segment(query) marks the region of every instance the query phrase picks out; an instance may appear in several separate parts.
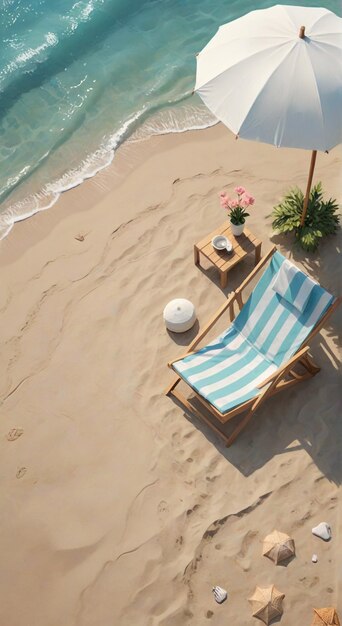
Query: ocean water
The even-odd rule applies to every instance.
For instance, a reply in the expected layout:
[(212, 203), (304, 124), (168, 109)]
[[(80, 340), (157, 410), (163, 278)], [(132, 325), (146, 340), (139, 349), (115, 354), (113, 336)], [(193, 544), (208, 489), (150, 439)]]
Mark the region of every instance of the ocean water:
[[(196, 68), (195, 55), (215, 33), (220, 24), (233, 20), (251, 10), (271, 6), (275, 2), (244, 0), (78, 0), (0, 0), (1, 13), (0, 30), (0, 239), (7, 234), (15, 222), (53, 205), (61, 192), (78, 184), (109, 164), (119, 144), (133, 136), (140, 139), (155, 133), (180, 132), (193, 128), (206, 127), (216, 122), (196, 95), (192, 95)], [(341, 16), (341, 0), (326, 0), (324, 6)], [(322, 6), (322, 1), (300, 0), (306, 6)], [(283, 4), (298, 4), (288, 1)]]

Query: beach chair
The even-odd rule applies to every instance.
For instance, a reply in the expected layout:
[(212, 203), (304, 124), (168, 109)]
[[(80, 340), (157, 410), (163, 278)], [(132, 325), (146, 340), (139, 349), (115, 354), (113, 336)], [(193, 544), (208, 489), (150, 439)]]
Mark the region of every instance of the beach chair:
[[(259, 263), (236, 291), (232, 293), (190, 345), (187, 353), (167, 364), (178, 376), (166, 390), (166, 394), (173, 396), (189, 411), (204, 421), (230, 446), (264, 401), (278, 392), (285, 390), (314, 375), (320, 370), (309, 355), (309, 343), (341, 302), (341, 298), (334, 297), (278, 252), (275, 246)], [(229, 316), (231, 324), (222, 334), (204, 347), (195, 350), (197, 345), (225, 312)], [(266, 268), (245, 304), (242, 295), (244, 289), (262, 268)], [(220, 426), (241, 413), (245, 414), (229, 436)], [(195, 397), (191, 402), (176, 388), (182, 380), (190, 386)], [(240, 310), (235, 318), (235, 305)]]

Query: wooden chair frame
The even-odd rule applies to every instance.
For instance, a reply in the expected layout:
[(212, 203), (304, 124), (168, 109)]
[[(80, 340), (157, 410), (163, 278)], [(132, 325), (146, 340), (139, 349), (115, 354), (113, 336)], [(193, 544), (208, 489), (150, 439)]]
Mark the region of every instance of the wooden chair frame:
[[(321, 329), (325, 323), (341, 302), (342, 298), (337, 297), (294, 355), (268, 378), (259, 385), (260, 391), (259, 395), (235, 407), (223, 414), (205, 399), (179, 375), (165, 390), (166, 395), (175, 397), (189, 412), (194, 414), (203, 421), (218, 435), (223, 439), (227, 447), (233, 443), (239, 434), (247, 425), (256, 411), (266, 399), (285, 389), (293, 386), (317, 374), (321, 370), (308, 355), (310, 341)], [(242, 291), (271, 258), (277, 249), (273, 247), (261, 260), (236, 291), (232, 293), (190, 344), (187, 351), (179, 357), (168, 363), (168, 367), (172, 369), (174, 363), (196, 352), (195, 348), (224, 313), (229, 310), (230, 323), (235, 319), (234, 303), (237, 303), (239, 310), (243, 307)], [(222, 429), (192, 404), (188, 400), (176, 387), (181, 380), (186, 383), (191, 389), (197, 399), (222, 425), (240, 413), (248, 412), (228, 437)], [(294, 369), (296, 365), (301, 365), (305, 373), (298, 372)]]

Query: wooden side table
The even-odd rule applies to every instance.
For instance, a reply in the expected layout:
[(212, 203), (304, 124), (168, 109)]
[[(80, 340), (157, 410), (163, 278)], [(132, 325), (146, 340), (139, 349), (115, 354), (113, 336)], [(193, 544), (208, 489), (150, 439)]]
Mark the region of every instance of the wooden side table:
[[(248, 254), (255, 251), (255, 265), (259, 262), (261, 255), (261, 250), (262, 242), (255, 237), (246, 227), (243, 234), (237, 237), (232, 234), (229, 221), (226, 221), (219, 227), (204, 238), (199, 242), (194, 245), (194, 261), (196, 265), (200, 265), (200, 254), (204, 255), (219, 271), (220, 275), (220, 283), (222, 288), (226, 288), (229, 270), (242, 260)], [(230, 254), (226, 250), (220, 251), (214, 249), (211, 242), (213, 237), (217, 235), (225, 235), (231, 242), (233, 246), (233, 250)]]

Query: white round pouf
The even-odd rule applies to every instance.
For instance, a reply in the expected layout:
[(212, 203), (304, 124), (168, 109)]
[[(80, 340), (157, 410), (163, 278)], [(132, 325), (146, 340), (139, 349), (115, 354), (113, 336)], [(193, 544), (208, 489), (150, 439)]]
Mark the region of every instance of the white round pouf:
[(196, 314), (194, 305), (189, 300), (180, 298), (182, 299), (175, 299), (169, 302), (165, 307), (163, 312), (163, 316), (166, 327), (170, 331), (178, 333), (187, 331), (193, 326), (196, 320)]

